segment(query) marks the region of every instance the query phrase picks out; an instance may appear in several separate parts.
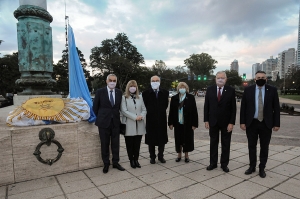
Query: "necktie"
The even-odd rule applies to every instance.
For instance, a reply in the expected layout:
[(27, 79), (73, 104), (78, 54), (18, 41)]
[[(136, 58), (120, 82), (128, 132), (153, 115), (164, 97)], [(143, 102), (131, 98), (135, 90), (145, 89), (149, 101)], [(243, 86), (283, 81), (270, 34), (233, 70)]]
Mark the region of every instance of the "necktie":
[(221, 95), (221, 87), (217, 88), (219, 89), (218, 94), (218, 101), (220, 101)]
[(262, 92), (261, 88), (259, 88), (258, 103), (258, 119), (261, 123), (263, 119), (263, 103), (262, 96)]
[(156, 97), (157, 99), (158, 97), (158, 93), (157, 89), (153, 90), (155, 91)]
[(112, 94), (113, 90), (111, 90), (110, 93), (110, 101), (112, 108), (114, 105), (114, 99)]

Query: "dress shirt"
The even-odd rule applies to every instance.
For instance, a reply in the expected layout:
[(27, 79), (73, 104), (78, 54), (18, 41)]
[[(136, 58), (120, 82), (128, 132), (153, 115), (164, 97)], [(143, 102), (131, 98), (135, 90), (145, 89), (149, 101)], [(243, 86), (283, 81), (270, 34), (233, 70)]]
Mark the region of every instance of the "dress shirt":
[(110, 98), (110, 91), (113, 90), (112, 94), (114, 99), (113, 98), (114, 102), (115, 105), (115, 89), (110, 89), (107, 85), (107, 89), (109, 100)]
[[(221, 94), (222, 97), (222, 91), (223, 93), (224, 86), (222, 86), (220, 90)], [(220, 88), (217, 84), (217, 95), (218, 97), (219, 88)]]
[[(254, 118), (257, 119), (258, 117), (258, 98), (259, 92), (259, 88), (256, 84), (255, 95), (255, 111)], [(262, 99), (264, 105), (265, 90), (265, 86), (261, 87), (262, 95)]]

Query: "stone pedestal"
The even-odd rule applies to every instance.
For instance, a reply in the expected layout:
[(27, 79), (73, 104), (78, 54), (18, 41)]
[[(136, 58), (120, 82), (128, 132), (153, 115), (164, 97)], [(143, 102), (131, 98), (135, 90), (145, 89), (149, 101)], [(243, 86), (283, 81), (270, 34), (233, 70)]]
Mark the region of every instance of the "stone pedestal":
[[(5, 119), (9, 111), (15, 107), (13, 106), (0, 109), (0, 175), (0, 185), (9, 184), (58, 174), (90, 168), (102, 166), (100, 142), (98, 131), (98, 128), (93, 124), (83, 121), (79, 123), (34, 126), (26, 127), (8, 127), (5, 123)], [(44, 128), (50, 128), (54, 130), (55, 134), (54, 139), (60, 143), (64, 149), (61, 158), (50, 166), (39, 162), (33, 154), (37, 146), (41, 141), (39, 138), (39, 131)], [(56, 145), (52, 143), (50, 146), (44, 145), (40, 148), (41, 156), (44, 159), (54, 159), (58, 154)]]

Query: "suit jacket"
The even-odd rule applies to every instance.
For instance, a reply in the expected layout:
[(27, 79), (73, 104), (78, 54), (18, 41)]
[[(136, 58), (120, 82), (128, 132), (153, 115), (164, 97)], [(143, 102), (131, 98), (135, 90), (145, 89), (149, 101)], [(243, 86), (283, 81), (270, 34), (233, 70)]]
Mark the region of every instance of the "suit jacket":
[(204, 113), (204, 122), (209, 122), (209, 125), (212, 126), (218, 125), (220, 127), (227, 127), (229, 123), (230, 124), (235, 124), (236, 114), (236, 108), (235, 89), (229, 86), (224, 86), (221, 98), (219, 102), (218, 103), (217, 90), (217, 86), (215, 85), (207, 88), (206, 95), (205, 94)]
[(97, 118), (96, 119), (95, 125), (101, 128), (108, 128), (110, 125), (111, 120), (113, 117), (114, 127), (115, 127), (119, 128), (120, 124), (120, 107), (122, 99), (122, 91), (116, 88), (115, 89), (115, 102), (114, 106), (111, 106), (111, 105), (107, 90), (107, 87), (97, 89), (96, 94), (93, 103), (93, 110)]
[[(134, 104), (134, 102), (132, 98), (131, 97), (127, 98), (126, 99), (124, 95), (122, 98), (121, 111), (123, 115), (126, 118), (121, 122), (126, 124), (126, 132), (125, 136), (129, 136), (142, 135), (146, 134), (145, 124), (146, 114), (147, 113), (146, 108), (144, 104), (142, 96), (138, 96), (140, 97), (135, 99), (136, 104)], [(138, 121), (136, 120), (137, 116), (142, 116), (143, 118), (142, 120)]]
[(145, 143), (149, 145), (153, 145), (158, 146), (166, 144), (168, 142), (167, 125), (167, 119), (166, 110), (168, 106), (169, 100), (169, 93), (166, 89), (159, 88), (158, 97), (156, 99), (156, 95), (152, 88), (149, 89), (144, 91), (142, 94), (145, 106), (147, 110), (146, 121), (146, 128)]
[[(264, 121), (267, 127), (271, 129), (275, 126), (280, 128), (280, 108), (278, 95), (277, 90), (275, 87), (269, 85), (265, 85), (264, 107), (263, 109)], [(255, 97), (255, 93), (256, 85), (252, 85), (252, 86), (247, 87), (244, 91), (241, 104), (240, 115), (240, 124), (245, 124), (247, 128), (248, 127), (250, 126), (254, 117), (255, 111), (255, 104), (256, 100)]]
[[(185, 143), (183, 151), (186, 152), (190, 152), (194, 150), (194, 131), (191, 126), (198, 127), (198, 115), (197, 108), (194, 96), (190, 94), (186, 93), (186, 97), (184, 100), (183, 110), (184, 132), (180, 132), (178, 129), (179, 124), (178, 119), (179, 98), (179, 94), (175, 95), (171, 99), (169, 110), (168, 125), (173, 125), (174, 129), (175, 143), (179, 145), (183, 142)], [(184, 139), (183, 141), (180, 139)]]

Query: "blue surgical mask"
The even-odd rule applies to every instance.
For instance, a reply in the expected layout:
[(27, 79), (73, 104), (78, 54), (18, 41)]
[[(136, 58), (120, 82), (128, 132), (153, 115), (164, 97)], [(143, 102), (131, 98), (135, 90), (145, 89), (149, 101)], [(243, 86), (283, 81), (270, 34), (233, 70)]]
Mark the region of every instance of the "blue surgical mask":
[(181, 94), (185, 94), (186, 93), (186, 89), (184, 88), (180, 88), (179, 91)]

